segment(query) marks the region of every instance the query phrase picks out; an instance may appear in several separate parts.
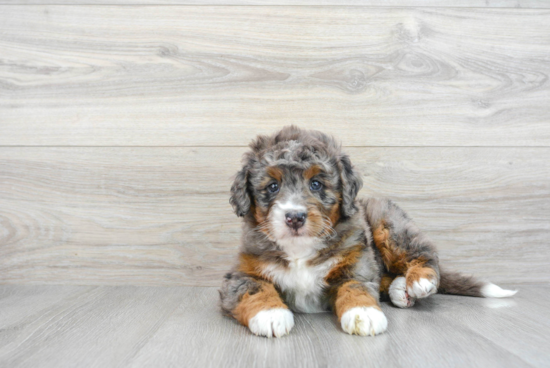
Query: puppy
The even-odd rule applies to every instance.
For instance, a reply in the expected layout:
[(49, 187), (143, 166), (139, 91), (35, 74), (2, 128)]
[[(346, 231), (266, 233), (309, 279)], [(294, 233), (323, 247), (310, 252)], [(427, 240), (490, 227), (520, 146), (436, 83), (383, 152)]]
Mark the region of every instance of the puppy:
[(220, 293), (222, 311), (250, 329), (255, 335), (280, 337), (290, 332), (294, 325), (293, 311), (307, 313), (334, 311), (344, 332), (363, 336), (379, 334), (387, 330), (387, 320), (379, 305), (380, 298), (389, 298), (396, 307), (411, 308), (417, 299), (425, 298), (437, 292), (482, 297), (504, 297), (514, 295), (515, 291), (504, 290), (495, 285), (441, 270), (434, 246), (403, 211), (389, 200), (372, 199), (356, 200), (356, 196), (362, 185), (362, 180), (334, 138), (317, 131), (309, 131), (290, 126), (271, 136), (258, 136), (250, 145), (251, 150), (243, 156), (243, 169), (239, 171), (231, 188), (230, 202), (237, 215), (244, 218), (241, 248), (237, 264), (225, 277)]

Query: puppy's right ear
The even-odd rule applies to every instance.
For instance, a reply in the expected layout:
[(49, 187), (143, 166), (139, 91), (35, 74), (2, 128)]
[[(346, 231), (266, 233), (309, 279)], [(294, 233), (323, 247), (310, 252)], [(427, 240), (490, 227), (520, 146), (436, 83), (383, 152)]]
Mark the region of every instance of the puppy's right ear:
[(231, 187), (231, 196), (229, 201), (232, 206), (234, 211), (238, 216), (243, 217), (250, 211), (251, 201), (250, 196), (248, 192), (248, 187), (249, 165), (245, 165), (242, 170), (238, 172), (236, 176), (233, 184)]
[(342, 192), (342, 212), (344, 216), (348, 217), (353, 215), (357, 210), (355, 203), (355, 199), (363, 184), (360, 174), (355, 171), (347, 154), (341, 154), (339, 164), (341, 168)]

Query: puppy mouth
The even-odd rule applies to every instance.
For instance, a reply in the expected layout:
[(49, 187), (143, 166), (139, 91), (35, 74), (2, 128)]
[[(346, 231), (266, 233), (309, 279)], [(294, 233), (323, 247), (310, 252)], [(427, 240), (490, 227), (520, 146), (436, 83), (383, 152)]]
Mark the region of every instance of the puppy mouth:
[(295, 228), (287, 225), (284, 220), (281, 220), (272, 222), (271, 229), (273, 229), (271, 235), (274, 240), (295, 239), (303, 237), (307, 237), (311, 236), (309, 227), (306, 225)]
[(306, 231), (303, 229), (289, 229), (289, 230), (291, 237), (298, 237), (306, 235)]

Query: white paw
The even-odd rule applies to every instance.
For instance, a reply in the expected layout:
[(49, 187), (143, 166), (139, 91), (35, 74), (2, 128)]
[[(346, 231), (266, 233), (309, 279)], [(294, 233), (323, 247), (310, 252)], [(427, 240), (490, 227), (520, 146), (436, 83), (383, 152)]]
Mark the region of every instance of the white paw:
[(410, 296), (406, 289), (406, 278), (401, 276), (394, 279), (390, 286), (389, 291), (389, 295), (392, 302), (395, 306), (402, 308), (408, 308), (413, 306), (415, 302), (415, 298)]
[(407, 288), (408, 293), (411, 297), (419, 299), (420, 298), (424, 298), (437, 292), (437, 286), (435, 282), (431, 280), (424, 278), (420, 278), (419, 280), (414, 282), (411, 287)]
[(274, 336), (276, 337), (280, 337), (290, 332), (294, 325), (294, 320), (292, 312), (287, 309), (281, 308), (275, 308), (258, 312), (256, 315), (249, 320), (248, 325), (250, 331), (256, 335), (263, 336), (270, 338)]
[(341, 318), (341, 326), (344, 331), (350, 334), (355, 334), (363, 336), (379, 334), (386, 331), (388, 322), (383, 312), (376, 308), (372, 307), (355, 307), (345, 312)]

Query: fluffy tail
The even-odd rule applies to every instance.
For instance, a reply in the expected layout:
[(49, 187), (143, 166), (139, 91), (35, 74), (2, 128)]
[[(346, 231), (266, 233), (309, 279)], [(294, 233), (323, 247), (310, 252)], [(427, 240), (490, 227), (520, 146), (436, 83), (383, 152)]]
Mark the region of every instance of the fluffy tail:
[(517, 290), (505, 290), (494, 284), (487, 282), (483, 282), (476, 279), (472, 276), (465, 276), (456, 272), (450, 272), (440, 269), (440, 285), (438, 289), (438, 293), (481, 297), (500, 298), (512, 296), (517, 293)]

